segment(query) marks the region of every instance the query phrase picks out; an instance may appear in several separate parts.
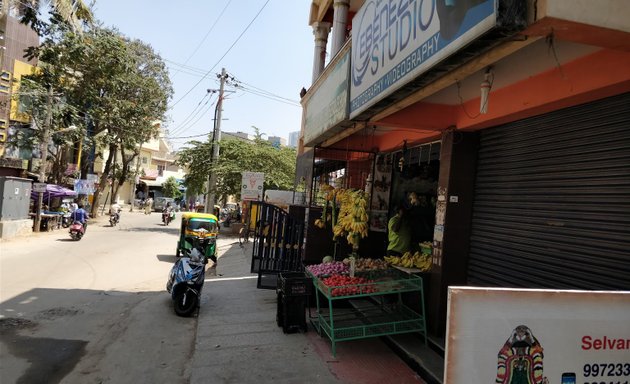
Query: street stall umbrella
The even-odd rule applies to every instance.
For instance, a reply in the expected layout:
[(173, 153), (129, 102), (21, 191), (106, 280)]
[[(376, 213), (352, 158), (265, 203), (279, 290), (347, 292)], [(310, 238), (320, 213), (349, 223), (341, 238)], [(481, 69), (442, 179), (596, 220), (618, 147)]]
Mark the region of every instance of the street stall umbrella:
[[(50, 199), (57, 197), (72, 197), (77, 196), (76, 191), (57, 185), (53, 184), (47, 184), (45, 192), (43, 192), (43, 198), (48, 201), (48, 204), (50, 204)], [(31, 191), (31, 199), (37, 201), (38, 197), (38, 192)]]

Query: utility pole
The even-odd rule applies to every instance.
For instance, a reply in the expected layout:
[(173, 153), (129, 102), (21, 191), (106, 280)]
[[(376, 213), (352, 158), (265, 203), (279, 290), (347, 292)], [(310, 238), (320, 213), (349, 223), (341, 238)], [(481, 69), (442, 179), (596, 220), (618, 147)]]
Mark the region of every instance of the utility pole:
[[(221, 120), (222, 106), (226, 76), (226, 71), (223, 67), (220, 77), (220, 84), (219, 95), (217, 103), (217, 112), (215, 118), (212, 146), (213, 151), (211, 164), (214, 168), (219, 159), (219, 145), (221, 137)], [(217, 175), (214, 171), (210, 173), (208, 181), (208, 191), (205, 210), (206, 213), (213, 213), (214, 206), (216, 202), (216, 191)]]
[[(47, 114), (45, 123), (43, 129), (43, 134), (42, 141), (40, 144), (40, 165), (38, 179), (40, 183), (46, 183), (46, 173), (48, 150), (48, 145), (51, 137), (52, 113), (52, 103), (53, 91), (51, 86), (48, 87), (47, 104)], [(34, 232), (40, 232), (41, 218), (43, 199), (43, 192), (38, 192), (38, 201), (34, 226)]]

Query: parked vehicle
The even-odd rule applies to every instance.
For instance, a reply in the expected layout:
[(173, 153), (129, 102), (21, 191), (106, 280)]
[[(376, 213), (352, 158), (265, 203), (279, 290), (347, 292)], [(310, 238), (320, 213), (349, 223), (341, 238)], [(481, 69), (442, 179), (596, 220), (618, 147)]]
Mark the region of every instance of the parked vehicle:
[(176, 206), (175, 202), (173, 198), (163, 197), (156, 197), (153, 202), (153, 210), (156, 211), (160, 212), (168, 205), (166, 204), (170, 202), (172, 207)]
[(74, 221), (70, 227), (69, 232), (70, 236), (73, 240), (78, 241), (82, 238), (85, 232), (85, 231), (84, 227), (82, 223), (78, 221)]
[(219, 230), (217, 217), (211, 214), (188, 212), (182, 214), (180, 233), (176, 251), (176, 256), (186, 255), (193, 247), (194, 242), (197, 240), (202, 248), (202, 252), (207, 258), (216, 262), (216, 240)]
[(63, 228), (67, 228), (71, 225), (72, 221), (72, 215), (70, 212), (66, 212), (62, 214), (61, 224)]
[[(170, 272), (166, 287), (174, 302), (174, 311), (179, 316), (186, 317), (190, 316), (199, 308), (201, 292), (204, 284), (205, 276), (205, 269), (208, 259), (203, 253), (203, 245), (202, 238), (195, 238), (191, 249), (187, 251), (185, 256), (177, 259)], [(206, 230), (201, 228), (200, 233)]]

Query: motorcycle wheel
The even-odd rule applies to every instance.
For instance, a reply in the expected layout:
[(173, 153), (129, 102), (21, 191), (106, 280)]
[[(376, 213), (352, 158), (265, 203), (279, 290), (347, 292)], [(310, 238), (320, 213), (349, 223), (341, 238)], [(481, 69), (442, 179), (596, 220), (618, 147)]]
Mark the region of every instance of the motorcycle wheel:
[(174, 308), (176, 315), (183, 317), (190, 317), (197, 308), (198, 298), (194, 291), (188, 289), (178, 294), (175, 299)]

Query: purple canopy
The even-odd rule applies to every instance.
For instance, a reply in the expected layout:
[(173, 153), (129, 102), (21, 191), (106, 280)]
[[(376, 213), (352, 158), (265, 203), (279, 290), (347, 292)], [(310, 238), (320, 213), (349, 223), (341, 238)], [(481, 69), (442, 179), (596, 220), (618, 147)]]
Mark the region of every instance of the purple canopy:
[[(50, 184), (46, 184), (46, 190), (43, 194), (44, 200), (49, 200), (50, 198), (61, 197), (66, 197), (75, 196), (78, 194), (74, 191), (58, 185)], [(38, 200), (38, 193), (33, 191), (31, 193), (31, 200)]]

